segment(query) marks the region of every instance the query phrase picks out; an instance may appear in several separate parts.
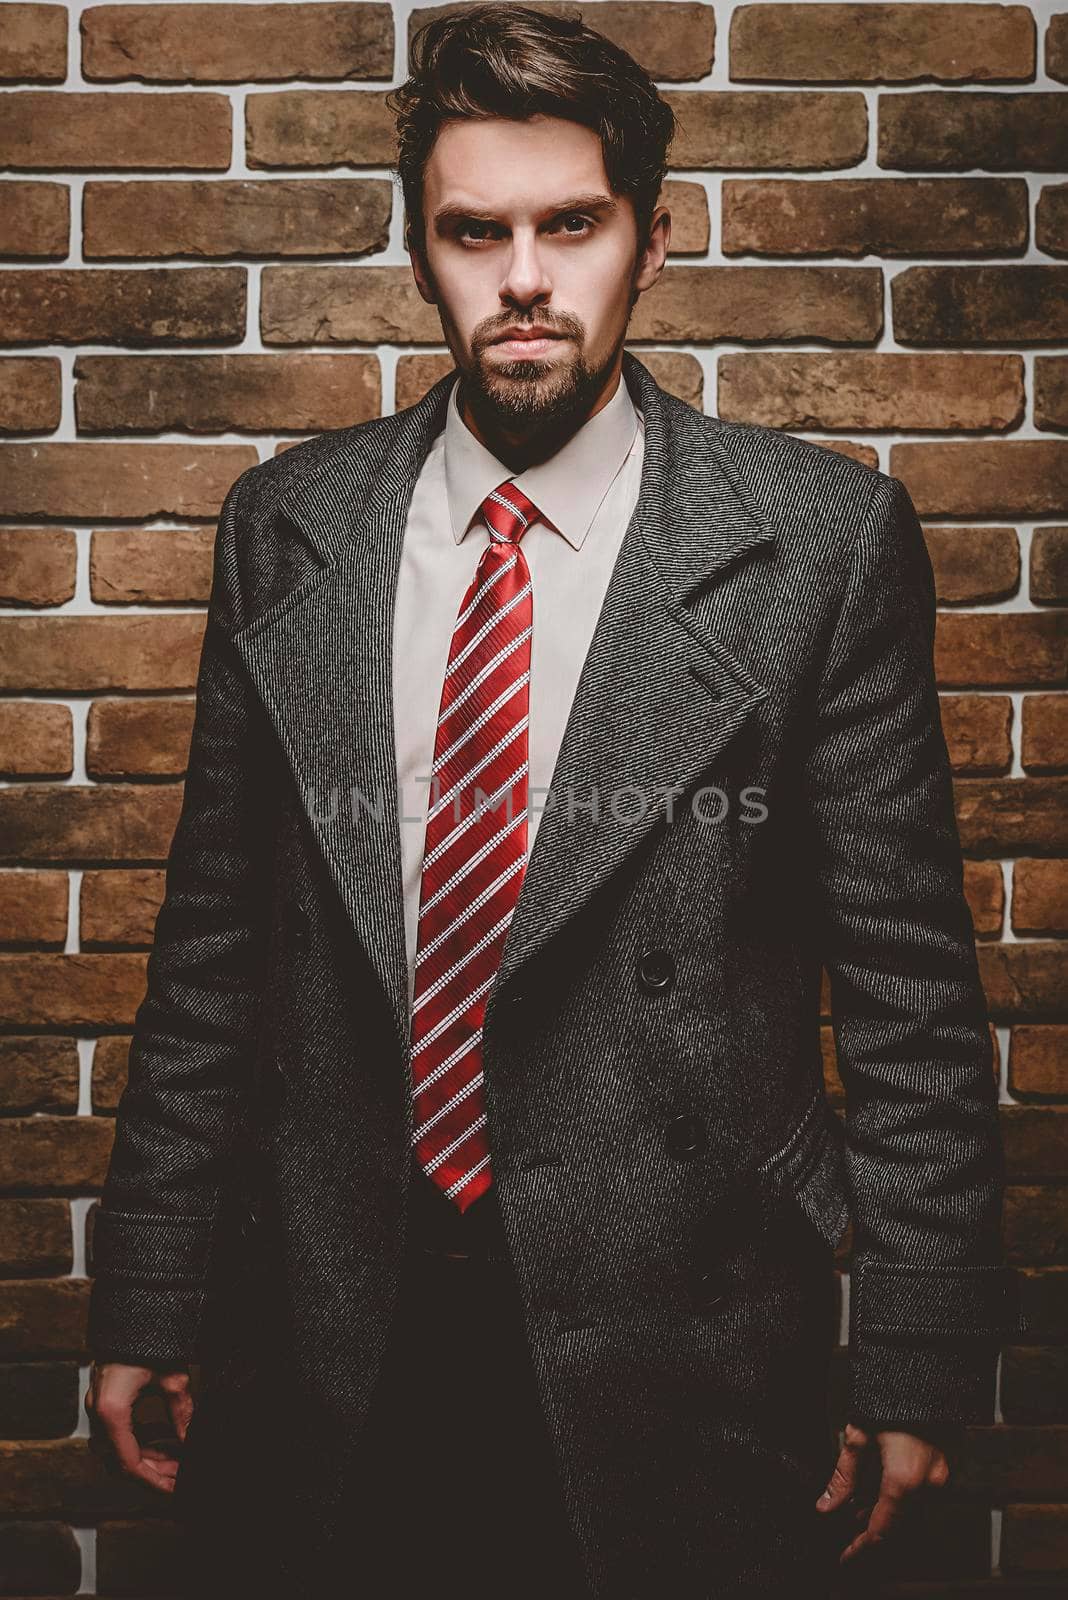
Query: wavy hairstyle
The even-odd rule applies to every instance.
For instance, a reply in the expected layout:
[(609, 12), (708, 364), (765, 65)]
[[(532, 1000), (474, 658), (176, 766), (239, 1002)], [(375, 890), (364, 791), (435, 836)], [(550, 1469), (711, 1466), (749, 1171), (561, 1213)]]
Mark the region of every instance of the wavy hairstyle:
[(646, 246), (652, 216), (666, 172), (668, 150), (677, 130), (677, 119), (647, 73), (623, 50), (585, 24), (520, 5), (492, 3), (462, 6), (423, 25), (411, 42), (408, 80), (385, 96), (396, 121), (397, 153), (396, 171), (402, 186), (410, 242), (425, 259), (423, 184), (426, 163), (442, 125), (448, 120), (502, 117), (522, 121), (540, 113), (570, 120), (590, 128), (600, 136), (606, 173), (613, 193), (630, 197), (635, 210), (640, 253)]

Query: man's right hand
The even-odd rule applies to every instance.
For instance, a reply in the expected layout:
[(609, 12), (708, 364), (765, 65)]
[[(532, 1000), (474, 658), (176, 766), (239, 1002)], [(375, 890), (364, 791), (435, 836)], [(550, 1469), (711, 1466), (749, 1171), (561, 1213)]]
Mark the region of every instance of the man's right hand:
[(194, 1407), (188, 1369), (158, 1371), (150, 1367), (111, 1363), (98, 1364), (93, 1362), (84, 1404), (90, 1423), (91, 1435), (109, 1447), (122, 1471), (165, 1493), (173, 1493), (179, 1462), (175, 1456), (155, 1446), (142, 1447), (134, 1432), (133, 1407), (142, 1390), (153, 1384), (163, 1391), (174, 1430), (180, 1442), (184, 1442)]

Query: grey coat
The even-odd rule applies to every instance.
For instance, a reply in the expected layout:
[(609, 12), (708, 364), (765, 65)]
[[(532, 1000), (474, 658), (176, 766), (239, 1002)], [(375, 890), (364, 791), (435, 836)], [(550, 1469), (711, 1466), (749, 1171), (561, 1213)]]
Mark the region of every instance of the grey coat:
[[(758, 1466), (777, 1503), (817, 1494), (828, 1459), (818, 1420), (833, 1329), (833, 1248), (851, 1217), (850, 1413), (888, 1420), (989, 1421), (998, 1341), (1016, 1325), (1015, 1280), (999, 1246), (1003, 1175), (996, 1088), (932, 665), (934, 587), (924, 539), (907, 491), (895, 478), (774, 430), (707, 417), (666, 393), (629, 351), (623, 374), (646, 419), (642, 486), (584, 667), (484, 1025), (483, 1053), (493, 1170), (541, 1397), (596, 1594), (709, 1593), (708, 1561), (728, 1573)], [(401, 413), (321, 435), (241, 474), (220, 518), (189, 768), (95, 1239), (90, 1339), (94, 1356), (207, 1365), (214, 1376), (189, 1439), (188, 1486), (250, 1438), (259, 1378), (271, 1370), (273, 1512), (304, 1533), (287, 1594), (345, 1523), (344, 1471), (386, 1343), (405, 1229), (409, 1144), (406, 981), (391, 694), (391, 612), (407, 504), (430, 440), (443, 425), (452, 373)], [(818, 1025), (821, 963), (829, 975), (845, 1124), (826, 1102)], [(736, 1572), (770, 1574), (770, 1554)]]

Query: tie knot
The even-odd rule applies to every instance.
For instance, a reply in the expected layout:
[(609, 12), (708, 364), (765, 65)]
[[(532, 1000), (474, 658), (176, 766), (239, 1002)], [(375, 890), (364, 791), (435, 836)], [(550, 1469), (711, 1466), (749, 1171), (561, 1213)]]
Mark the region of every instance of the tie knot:
[(486, 496), (480, 508), (493, 540), (518, 544), (525, 530), (540, 516), (538, 509), (516, 484), (510, 480), (506, 480)]

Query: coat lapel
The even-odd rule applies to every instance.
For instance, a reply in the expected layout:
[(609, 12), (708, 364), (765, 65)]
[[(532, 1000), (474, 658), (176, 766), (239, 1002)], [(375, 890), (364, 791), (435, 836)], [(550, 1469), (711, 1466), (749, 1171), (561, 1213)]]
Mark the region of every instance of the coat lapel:
[[(667, 788), (687, 785), (716, 755), (770, 690), (714, 637), (687, 601), (720, 571), (775, 537), (773, 528), (759, 518), (699, 416), (662, 392), (643, 363), (625, 351), (623, 375), (646, 420), (640, 497), (625, 534), (576, 691), (552, 780), (552, 803), (541, 818), (490, 999), (490, 1008), (512, 975), (593, 895), (668, 811)], [(301, 529), (321, 565), (232, 637), (283, 746), (343, 905), (391, 1004), (400, 1045), (407, 1050), (408, 1015), (392, 683), (392, 625), (407, 508), (430, 443), (443, 426), (454, 373), (434, 385), (417, 405), (383, 422), (385, 450), (362, 430), (289, 488), (273, 509)], [(596, 791), (600, 815), (587, 809)]]

